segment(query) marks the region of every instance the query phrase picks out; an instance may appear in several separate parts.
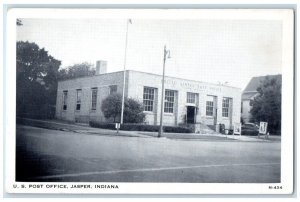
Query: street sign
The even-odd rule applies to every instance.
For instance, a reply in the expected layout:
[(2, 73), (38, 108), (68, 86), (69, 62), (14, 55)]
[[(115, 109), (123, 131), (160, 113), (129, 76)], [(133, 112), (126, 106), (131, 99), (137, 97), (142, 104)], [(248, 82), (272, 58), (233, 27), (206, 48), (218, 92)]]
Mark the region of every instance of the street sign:
[(259, 133), (260, 134), (267, 134), (267, 129), (268, 123), (266, 122), (260, 122)]
[(116, 123), (115, 126), (116, 129), (119, 129), (120, 127), (120, 123)]
[(116, 123), (115, 126), (116, 130), (117, 128), (117, 133), (119, 133), (120, 125), (120, 123)]
[(233, 134), (236, 134), (241, 135), (241, 123), (234, 123), (234, 129)]

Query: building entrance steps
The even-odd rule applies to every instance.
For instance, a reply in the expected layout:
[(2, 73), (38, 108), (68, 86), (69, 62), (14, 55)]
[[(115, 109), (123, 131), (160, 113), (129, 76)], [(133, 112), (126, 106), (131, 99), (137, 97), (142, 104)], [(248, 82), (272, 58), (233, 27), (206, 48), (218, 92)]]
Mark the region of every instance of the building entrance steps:
[(213, 134), (222, 135), (222, 134), (217, 132), (209, 126), (205, 124), (201, 123), (197, 123), (193, 124), (190, 124), (178, 125), (183, 127), (187, 127), (191, 129), (192, 129), (192, 132), (193, 130), (195, 134), (208, 134), (206, 135)]
[(208, 126), (202, 123), (200, 123), (200, 133), (203, 134), (216, 134), (220, 135), (222, 133), (219, 133), (214, 130)]

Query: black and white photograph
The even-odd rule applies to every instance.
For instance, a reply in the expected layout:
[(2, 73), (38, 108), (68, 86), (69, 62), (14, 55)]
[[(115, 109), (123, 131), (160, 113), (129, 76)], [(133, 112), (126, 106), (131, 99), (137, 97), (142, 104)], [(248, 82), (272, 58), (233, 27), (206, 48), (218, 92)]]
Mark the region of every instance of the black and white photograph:
[(13, 75), (9, 81), (15, 88), (15, 92), (8, 92), (11, 97), (7, 110), (11, 110), (10, 118), (7, 159), (9, 172), (6, 188), (14, 193), (41, 193), (45, 191), (56, 193), (186, 193), (288, 194), (293, 192), (293, 53), (293, 25), (294, 13), (292, 9), (102, 9), (12, 9), (7, 23), (10, 28), (9, 58), (10, 69), (5, 73)]

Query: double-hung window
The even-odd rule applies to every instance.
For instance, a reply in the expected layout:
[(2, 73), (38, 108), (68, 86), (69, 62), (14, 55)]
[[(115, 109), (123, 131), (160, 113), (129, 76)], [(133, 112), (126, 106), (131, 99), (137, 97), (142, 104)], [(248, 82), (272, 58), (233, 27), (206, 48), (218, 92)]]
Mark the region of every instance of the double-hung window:
[(92, 110), (96, 110), (97, 102), (97, 95), (98, 89), (96, 88), (92, 88), (92, 99), (91, 108)]
[(174, 111), (175, 94), (175, 91), (171, 90), (165, 90), (165, 95), (164, 110), (165, 113), (173, 113)]
[(187, 92), (187, 103), (194, 104), (196, 104), (196, 100), (197, 94), (195, 93)]
[(223, 98), (222, 101), (222, 117), (229, 117), (229, 112), (230, 102), (230, 98)]
[(143, 98), (144, 111), (146, 111), (153, 112), (154, 100), (154, 93), (155, 89), (153, 88), (148, 87), (144, 87)]
[(63, 110), (67, 110), (67, 105), (68, 95), (68, 91), (63, 91)]
[(212, 96), (207, 96), (206, 105), (206, 116), (213, 116), (214, 114), (213, 109), (214, 111), (214, 97)]
[(77, 92), (77, 96), (75, 97), (77, 97), (76, 104), (76, 110), (80, 110), (81, 106), (82, 89), (81, 91), (81, 89), (77, 89), (76, 92)]

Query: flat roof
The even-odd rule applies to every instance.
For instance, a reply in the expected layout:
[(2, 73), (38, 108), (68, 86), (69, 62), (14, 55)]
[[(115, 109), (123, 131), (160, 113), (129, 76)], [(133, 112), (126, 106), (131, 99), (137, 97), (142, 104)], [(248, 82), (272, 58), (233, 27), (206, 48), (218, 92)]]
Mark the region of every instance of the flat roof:
[[(241, 88), (236, 87), (227, 85), (215, 84), (216, 83), (205, 82), (197, 80), (188, 79), (177, 77), (169, 76), (165, 76), (165, 77), (173, 79), (177, 79), (184, 80), (188, 81), (201, 83), (213, 85), (220, 86), (228, 87), (238, 89), (242, 90), (241, 89)], [(134, 70), (125, 70), (127, 71), (131, 71), (141, 73), (148, 74), (156, 76), (162, 76), (162, 75), (151, 73), (145, 72)]]
[[(175, 79), (183, 80), (188, 81), (201, 83), (213, 85), (218, 86), (222, 86), (226, 87), (233, 88), (241, 90), (241, 88), (231, 86), (227, 85), (224, 85), (212, 83), (206, 82), (195, 80), (188, 79), (176, 77), (170, 76), (165, 76), (166, 78)], [(59, 82), (63, 82), (71, 80), (81, 79), (93, 77), (104, 76), (108, 74), (114, 74), (124, 72), (124, 71), (115, 71), (117, 72), (112, 72), (100, 74), (95, 75), (91, 76), (86, 76), (75, 78), (68, 79), (57, 81)], [(146, 72), (134, 70), (125, 70), (125, 71), (130, 72), (135, 72), (145, 74), (156, 76), (162, 76), (162, 75)]]

